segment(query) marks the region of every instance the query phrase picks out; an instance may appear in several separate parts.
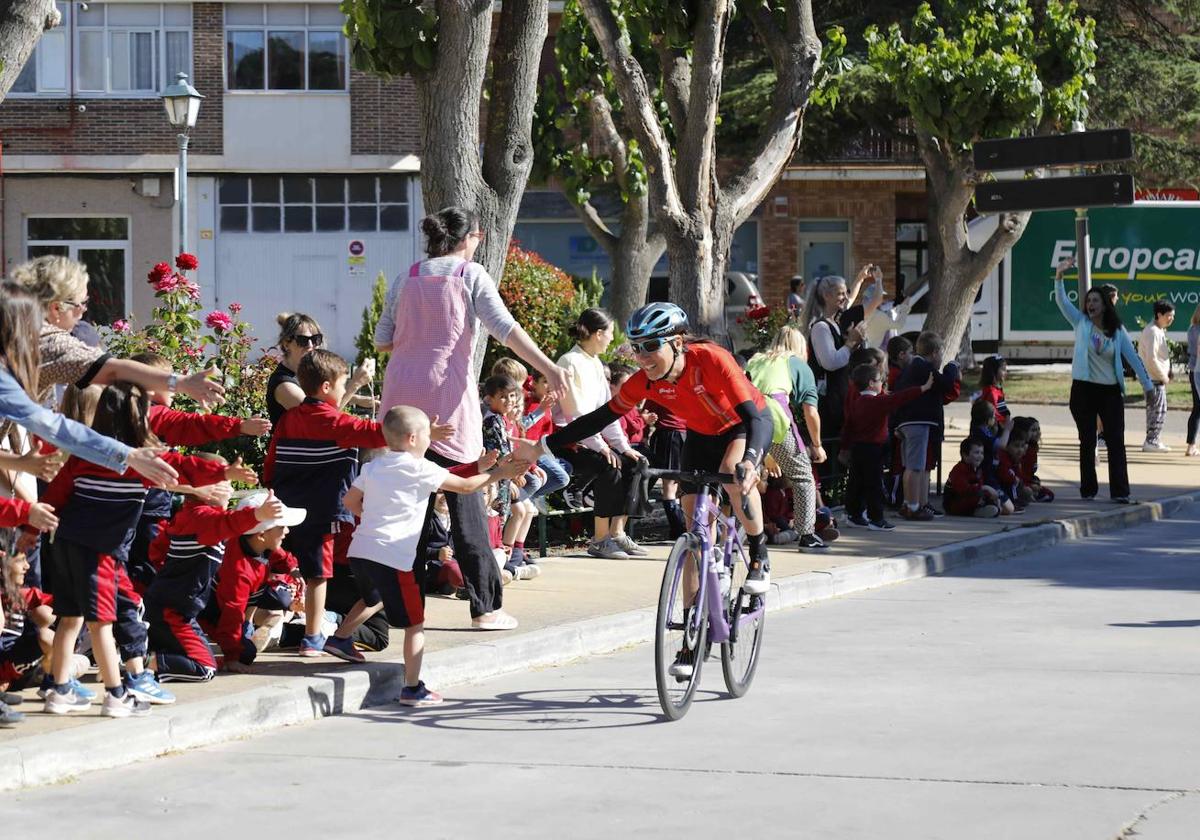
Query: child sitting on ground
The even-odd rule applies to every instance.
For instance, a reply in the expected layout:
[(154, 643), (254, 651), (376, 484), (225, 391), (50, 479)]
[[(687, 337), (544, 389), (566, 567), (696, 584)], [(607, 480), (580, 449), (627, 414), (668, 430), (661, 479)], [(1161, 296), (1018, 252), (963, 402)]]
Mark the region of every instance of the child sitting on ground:
[(1033, 500), (1040, 502), (1052, 502), (1055, 497), (1054, 492), (1044, 486), (1040, 478), (1037, 474), (1038, 466), (1038, 455), (1041, 439), (1040, 425), (1036, 419), (1031, 417), (1016, 417), (1014, 421), (1014, 433), (1020, 431), (1024, 433), (1027, 443), (1025, 455), (1021, 460), (1021, 480), (1033, 493)]
[(1013, 428), (1004, 447), (1000, 450), (996, 470), (997, 480), (1000, 486), (1002, 494), (1012, 500), (1016, 510), (1023, 510), (1034, 498), (1034, 492), (1024, 484), (1021, 475), (1021, 462), (1027, 450), (1027, 442), (1025, 432)]
[[(226, 540), (214, 597), (219, 615), (212, 637), (223, 651), (225, 669), (239, 674), (248, 672), (259, 651), (264, 648), (272, 627), (283, 620), (283, 611), (291, 606), (292, 594), (285, 578), (300, 577), (297, 559), (281, 547), (290, 530), (304, 520), (307, 511), (287, 507), (268, 490), (252, 494), (242, 499), (232, 513), (211, 509), (220, 516), (213, 519), (225, 523)], [(252, 618), (247, 615), (247, 608), (253, 608)]]
[(450, 531), (451, 523), (445, 493), (439, 492), (434, 497), (433, 504), (434, 508), (433, 515), (428, 518), (425, 525), (424, 543), (426, 552), (426, 569), (423, 590), (425, 594), (441, 597), (454, 597), (465, 584), (461, 570), (455, 558)]
[(1011, 418), (1003, 428), (999, 427), (995, 418), (996, 414), (994, 406), (986, 400), (980, 399), (972, 403), (970, 417), (970, 436), (982, 442), (984, 449), (984, 455), (981, 467), (984, 483), (996, 491), (999, 501), (1000, 513), (1006, 516), (1016, 512), (1015, 504), (1004, 491), (1000, 483), (997, 473), (999, 465), (1000, 452), (1007, 444), (1013, 425)]
[(427, 688), (419, 677), (423, 654), (424, 595), (422, 591), (424, 559), (416, 556), (428, 497), (437, 490), (464, 493), (475, 493), (491, 482), (509, 480), (524, 471), (526, 464), (512, 460), (488, 473), (463, 478), (424, 458), (430, 439), (430, 421), (422, 411), (410, 406), (395, 406), (384, 415), (383, 430), (389, 450), (367, 464), (345, 495), (344, 503), (360, 520), (348, 552), (362, 599), (355, 605), (326, 645), (327, 650), (351, 662), (365, 661), (348, 638), (358, 624), (383, 608), (391, 627), (404, 628), (404, 685), (398, 702), (411, 706), (427, 706), (442, 702), (441, 696)]
[(967, 437), (960, 444), (960, 461), (950, 472), (944, 490), (944, 506), (947, 513), (952, 515), (991, 518), (998, 516), (1000, 511), (998, 490), (985, 483), (982, 465), (985, 458), (985, 441), (975, 437)]
[[(24, 715), (9, 708), (23, 701), (21, 695), (13, 693), (27, 686), (34, 677), (43, 661), (48, 662), (52, 650), (54, 614), (52, 608), (53, 598), (36, 587), (26, 586), (25, 577), (31, 565), (23, 552), (0, 552), (0, 726), (11, 726), (24, 719)], [(86, 657), (77, 656), (73, 658), (72, 683), (85, 672), (90, 664)]]
[[(526, 556), (524, 543), (538, 510), (529, 498), (542, 486), (545, 475), (535, 467), (509, 482), (502, 482), (496, 488), (498, 504), (503, 521), (503, 544), (508, 557), (505, 567), (516, 580), (531, 579), (541, 573), (541, 569)], [(512, 439), (520, 432), (510, 416), (516, 405), (518, 411), (523, 409), (523, 395), (519, 383), (505, 375), (493, 375), (484, 382), (482, 391), (487, 412), (483, 419), (483, 442), (487, 450), (496, 451), (502, 458), (512, 452)]]

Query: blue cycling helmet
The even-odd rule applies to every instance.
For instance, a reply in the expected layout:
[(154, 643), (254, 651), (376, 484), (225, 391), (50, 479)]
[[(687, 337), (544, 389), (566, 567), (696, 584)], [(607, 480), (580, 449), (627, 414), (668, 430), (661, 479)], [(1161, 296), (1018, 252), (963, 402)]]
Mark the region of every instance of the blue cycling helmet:
[(626, 337), (633, 341), (640, 341), (652, 338), (672, 336), (686, 331), (688, 324), (687, 314), (678, 306), (668, 302), (654, 302), (641, 307), (630, 316), (626, 325)]

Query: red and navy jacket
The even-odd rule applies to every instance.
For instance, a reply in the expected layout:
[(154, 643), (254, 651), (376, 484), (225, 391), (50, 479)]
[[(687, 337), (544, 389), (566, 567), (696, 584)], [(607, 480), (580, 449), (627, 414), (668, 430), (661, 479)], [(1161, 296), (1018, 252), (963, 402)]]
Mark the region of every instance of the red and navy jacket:
[(1018, 501), (1018, 492), (1023, 484), (1021, 476), (1021, 462), (1013, 458), (1007, 448), (1000, 448), (996, 470), (996, 477), (1001, 489), (1014, 501)]
[(181, 508), (163, 530), (152, 547), (152, 554), (160, 554), (165, 546), (165, 561), (146, 593), (147, 604), (158, 608), (169, 607), (188, 619), (194, 617), (202, 611), (211, 594), (213, 580), (225, 554), (226, 541), (234, 540), (253, 528), (257, 522), (255, 508), (231, 511), (192, 501)]
[(889, 416), (899, 407), (920, 397), (922, 393), (920, 386), (909, 387), (892, 394), (861, 394), (852, 382), (845, 398), (845, 410), (841, 438), (842, 447), (847, 447), (858, 443), (883, 444), (887, 441)]
[(971, 515), (979, 505), (985, 483), (983, 469), (973, 467), (965, 461), (961, 461), (952, 468), (944, 487), (944, 506), (947, 512), (956, 515)]
[(215, 598), (221, 614), (211, 637), (222, 649), (228, 659), (235, 660), (242, 656), (245, 620), (244, 615), (251, 596), (275, 576), (289, 575), (298, 568), (297, 558), (287, 550), (279, 549), (258, 555), (251, 551), (244, 536), (227, 541), (224, 551), (221, 573), (217, 580)]
[[(197, 446), (240, 436), (241, 418), (184, 412), (159, 404), (151, 404), (148, 413), (148, 421), (151, 431), (163, 442), (172, 446)], [(142, 516), (156, 521), (171, 516), (173, 505), (171, 492), (158, 488), (149, 488), (143, 508)]]
[(1029, 443), (1025, 454), (1021, 460), (1020, 467), (1020, 476), (1022, 481), (1026, 484), (1040, 483), (1037, 475), (1038, 463), (1038, 444), (1034, 443)]
[[(59, 515), (56, 537), (68, 539), (102, 554), (120, 555), (140, 517), (149, 481), (131, 469), (121, 474), (72, 456), (42, 494), (41, 501), (51, 505)], [(193, 486), (203, 486), (223, 481), (226, 467), (220, 463), (168, 451), (160, 457), (179, 472), (182, 481)]]
[(351, 523), (354, 519), (341, 501), (358, 474), (359, 448), (379, 448), (387, 446), (380, 425), (374, 421), (356, 418), (321, 400), (307, 398), (304, 402), (284, 413), (274, 431), (263, 468), (263, 481), (286, 506), (307, 509), (307, 515), (303, 523), (292, 529), (292, 533), (325, 534), (335, 530), (335, 522)]

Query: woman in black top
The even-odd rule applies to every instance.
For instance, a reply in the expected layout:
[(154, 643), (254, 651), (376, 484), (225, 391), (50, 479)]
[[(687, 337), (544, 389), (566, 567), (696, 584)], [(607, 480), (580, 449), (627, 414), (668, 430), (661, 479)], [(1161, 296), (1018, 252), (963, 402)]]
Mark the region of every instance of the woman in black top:
[[(283, 354), (283, 358), (268, 379), (266, 399), (268, 414), (274, 428), (284, 412), (300, 404), (306, 396), (300, 386), (295, 374), (301, 359), (314, 348), (323, 346), (324, 339), (318, 323), (312, 317), (302, 313), (282, 313), (276, 317), (281, 331), (276, 345)], [(372, 380), (374, 375), (374, 359), (369, 359), (355, 370), (347, 385), (345, 404), (362, 405), (373, 409), (375, 401), (369, 396), (353, 396)]]

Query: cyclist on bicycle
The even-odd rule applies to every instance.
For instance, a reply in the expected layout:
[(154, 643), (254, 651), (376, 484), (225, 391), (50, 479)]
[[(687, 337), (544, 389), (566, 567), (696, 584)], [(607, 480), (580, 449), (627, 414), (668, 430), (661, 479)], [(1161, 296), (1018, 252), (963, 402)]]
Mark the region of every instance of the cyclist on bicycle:
[[(671, 303), (657, 302), (639, 308), (630, 316), (625, 329), (640, 369), (624, 383), (610, 402), (543, 438), (545, 450), (560, 449), (596, 433), (626, 413), (645, 398), (667, 407), (687, 424), (680, 470), (731, 473), (739, 466), (745, 470), (740, 482), (726, 485), (735, 512), (748, 534), (750, 568), (743, 589), (751, 595), (765, 595), (769, 586), (769, 561), (764, 533), (761, 500), (757, 489), (758, 469), (772, 439), (773, 425), (763, 395), (752, 385), (729, 352), (710, 341), (685, 339), (689, 319), (681, 308)], [(690, 524), (698, 487), (684, 485), (682, 502), (687, 520)], [(740, 503), (743, 494), (749, 503), (750, 516), (743, 514)]]

